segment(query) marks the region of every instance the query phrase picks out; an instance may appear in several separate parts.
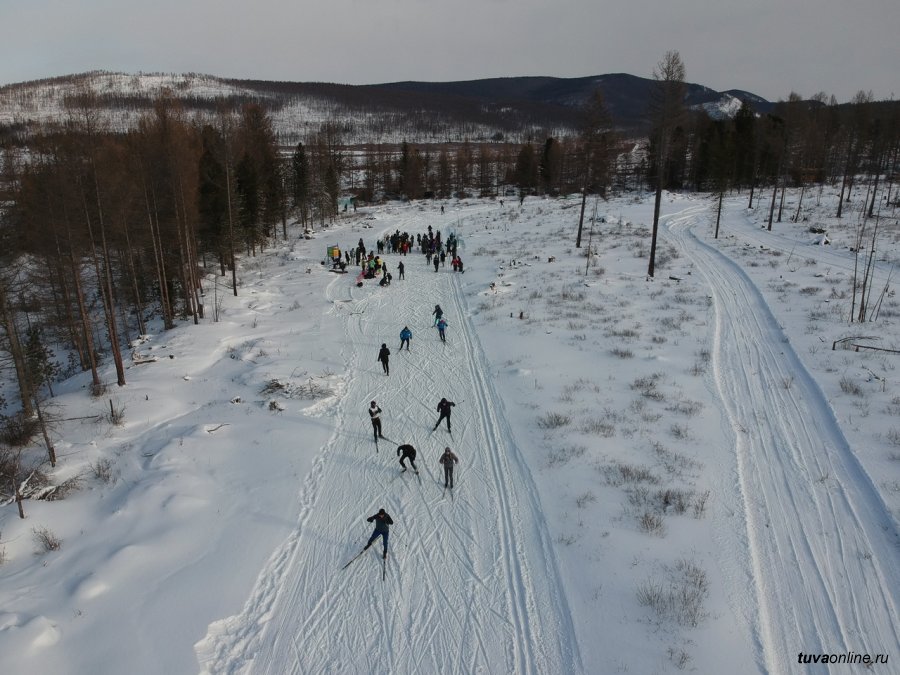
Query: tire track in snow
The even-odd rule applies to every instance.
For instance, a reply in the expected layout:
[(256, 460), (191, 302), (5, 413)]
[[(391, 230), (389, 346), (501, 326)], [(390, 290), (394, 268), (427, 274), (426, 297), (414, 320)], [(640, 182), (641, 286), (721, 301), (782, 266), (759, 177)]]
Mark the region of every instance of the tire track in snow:
[[(349, 286), (353, 279), (338, 277), (327, 289), (335, 311), (344, 314), (346, 330), (335, 346), (345, 355), (351, 377), (341, 401), (334, 407), (335, 433), (319, 454), (301, 492), (301, 509), (296, 530), (272, 556), (240, 614), (212, 624), (196, 650), (206, 673), (521, 673), (579, 673), (583, 671), (572, 625), (536, 492), (526, 466), (514, 444), (498, 398), (485, 374), (488, 364), (471, 331), (457, 277), (446, 268), (435, 274), (419, 256), (406, 256), (407, 280), (386, 288)], [(338, 569), (358, 551), (372, 530), (363, 518), (383, 506), (394, 516), (386, 584), (381, 584), (381, 556), (365, 554), (344, 572)], [(366, 409), (373, 398), (383, 410), (384, 434), (397, 443), (410, 442), (417, 447), (422, 486), (409, 473), (400, 477), (394, 443), (381, 442), (376, 453)], [(460, 455), (455, 500), (442, 493), (442, 473), (436, 459), (447, 443)], [(455, 401), (452, 436), (443, 428), (430, 432), (437, 417), (434, 407), (442, 395)], [(440, 342), (428, 316), (436, 303), (449, 309), (448, 343)], [(374, 358), (382, 341), (392, 350), (390, 377), (384, 376)], [(403, 324), (413, 329), (412, 353), (395, 352)], [(386, 256), (394, 269), (398, 256)]]
[[(677, 242), (708, 280), (716, 312), (713, 371), (723, 408), (734, 434), (737, 468), (757, 610), (754, 627), (763, 650), (761, 670), (777, 673), (792, 672), (798, 653), (899, 653), (898, 594), (900, 590), (900, 552), (897, 533), (877, 490), (851, 450), (821, 390), (793, 351), (758, 290), (738, 266), (690, 232), (703, 207), (693, 207), (671, 217), (665, 225), (669, 237)], [(828, 672), (827, 667), (804, 666), (804, 672)], [(792, 377), (792, 386), (783, 386)]]

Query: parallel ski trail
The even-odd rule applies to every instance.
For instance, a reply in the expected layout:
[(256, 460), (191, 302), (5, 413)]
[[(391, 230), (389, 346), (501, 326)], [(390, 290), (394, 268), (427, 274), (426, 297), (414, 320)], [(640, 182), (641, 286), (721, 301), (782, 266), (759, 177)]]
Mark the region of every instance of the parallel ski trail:
[[(761, 669), (773, 673), (794, 672), (798, 653), (900, 653), (898, 610), (900, 589), (900, 552), (898, 534), (877, 491), (851, 450), (822, 392), (793, 351), (757, 289), (739, 267), (693, 235), (690, 229), (701, 209), (693, 208), (669, 219), (667, 231), (708, 279), (716, 311), (713, 368), (724, 411), (734, 432), (737, 464), (758, 613), (755, 628), (764, 651)], [(803, 666), (809, 672), (827, 672), (827, 667)]]
[[(397, 280), (397, 256), (386, 256), (395, 279), (390, 288), (350, 286), (352, 279), (339, 277), (329, 286), (328, 297), (345, 321), (345, 336), (335, 347), (343, 351), (350, 374), (343, 399), (333, 408), (336, 432), (318, 457), (301, 490), (302, 508), (295, 533), (274, 553), (241, 613), (213, 624), (196, 649), (205, 673), (238, 673), (580, 673), (584, 671), (536, 490), (504, 417), (503, 408), (487, 376), (488, 365), (472, 331), (457, 277), (447, 266), (436, 274), (421, 255), (405, 256), (406, 281)], [(345, 570), (339, 569), (359, 551), (372, 530), (364, 518), (383, 506), (393, 517), (386, 580), (382, 583), (380, 555), (363, 555)], [(442, 495), (443, 473), (436, 459), (447, 444), (461, 457), (453, 495)], [(422, 484), (411, 473), (401, 476), (395, 445), (410, 442), (417, 448)], [(375, 446), (366, 409), (372, 399), (382, 408), (385, 439)], [(444, 424), (432, 432), (441, 396), (457, 402), (449, 435)], [(440, 341), (430, 315), (435, 304), (443, 305), (449, 322), (447, 344)], [(385, 376), (375, 358), (382, 342), (391, 349), (390, 376)], [(406, 324), (413, 330), (410, 352), (399, 352), (399, 331)], [(426, 229), (420, 220), (411, 233)]]

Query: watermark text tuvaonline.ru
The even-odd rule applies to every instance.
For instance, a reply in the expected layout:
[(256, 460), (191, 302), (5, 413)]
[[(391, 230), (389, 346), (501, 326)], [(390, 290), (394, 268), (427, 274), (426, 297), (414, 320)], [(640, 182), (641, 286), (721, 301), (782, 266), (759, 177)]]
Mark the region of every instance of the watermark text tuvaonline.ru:
[(860, 654), (853, 651), (841, 654), (825, 653), (806, 653), (802, 652), (798, 653), (798, 664), (860, 664), (865, 665), (888, 664), (888, 654)]

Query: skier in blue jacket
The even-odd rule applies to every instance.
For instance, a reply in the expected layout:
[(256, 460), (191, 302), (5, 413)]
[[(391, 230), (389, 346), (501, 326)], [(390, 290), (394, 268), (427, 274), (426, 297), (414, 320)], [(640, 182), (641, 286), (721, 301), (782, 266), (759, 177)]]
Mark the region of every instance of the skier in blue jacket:
[(402, 350), (404, 344), (406, 344), (407, 351), (409, 351), (409, 342), (412, 336), (412, 331), (406, 325), (400, 333), (401, 344), (399, 349)]
[(438, 321), (436, 325), (438, 329), (441, 341), (446, 342), (445, 332), (448, 324), (445, 318), (441, 317)]

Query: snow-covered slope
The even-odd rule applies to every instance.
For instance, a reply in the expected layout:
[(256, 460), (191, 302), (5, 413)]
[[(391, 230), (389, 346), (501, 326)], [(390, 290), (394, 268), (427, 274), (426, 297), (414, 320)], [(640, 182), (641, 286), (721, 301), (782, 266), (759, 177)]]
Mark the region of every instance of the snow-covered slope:
[[(801, 220), (765, 232), (741, 195), (727, 200), (720, 239), (711, 238), (714, 203), (700, 197), (666, 196), (656, 280), (645, 278), (651, 195), (600, 203), (581, 250), (572, 246), (580, 201), (527, 199), (523, 205), (483, 201), (387, 205), (349, 215), (311, 240), (292, 237), (241, 263), (239, 297), (207, 278), (207, 304), (220, 303), (222, 320), (153, 334), (138, 343), (126, 386), (92, 400), (81, 375), (60, 385), (56, 405), (59, 467), (48, 472), (55, 484), (77, 476), (81, 486), (59, 502), (26, 501), (23, 521), (10, 503), (0, 508), (0, 652), (9, 671), (69, 673), (534, 672), (846, 672), (847, 666), (796, 665), (797, 653), (896, 655), (900, 628), (897, 620), (900, 403), (890, 354), (830, 349), (832, 340), (863, 332), (896, 350), (900, 305), (888, 277), (898, 243), (885, 236), (875, 286), (887, 288), (878, 321), (847, 327), (854, 230), (833, 218), (833, 193), (828, 187), (803, 210), (809, 219), (831, 225), (832, 247), (819, 246)], [(319, 266), (327, 245), (349, 246), (396, 230), (422, 233), (428, 228), (461, 235), (465, 274), (434, 270), (421, 255), (406, 256), (406, 280), (397, 279), (398, 255), (385, 255), (395, 280), (387, 289)], [(383, 506), (394, 518), (385, 581), (373, 550), (341, 570), (372, 533), (365, 518)], [(444, 493), (435, 457), (448, 444), (461, 457), (454, 494)], [(394, 448), (405, 441), (418, 447), (422, 481), (400, 472)], [(383, 407), (385, 441), (374, 445), (366, 409), (373, 398)], [(439, 398), (454, 399), (453, 434), (433, 428)], [(429, 313), (440, 302), (451, 322), (446, 345), (436, 338)], [(381, 342), (393, 350), (389, 377), (374, 360)], [(395, 352), (404, 324), (414, 331), (411, 352)], [(46, 551), (34, 535), (45, 531), (62, 541), (59, 550)], [(108, 422), (109, 400), (126, 411), (123, 425)]]

